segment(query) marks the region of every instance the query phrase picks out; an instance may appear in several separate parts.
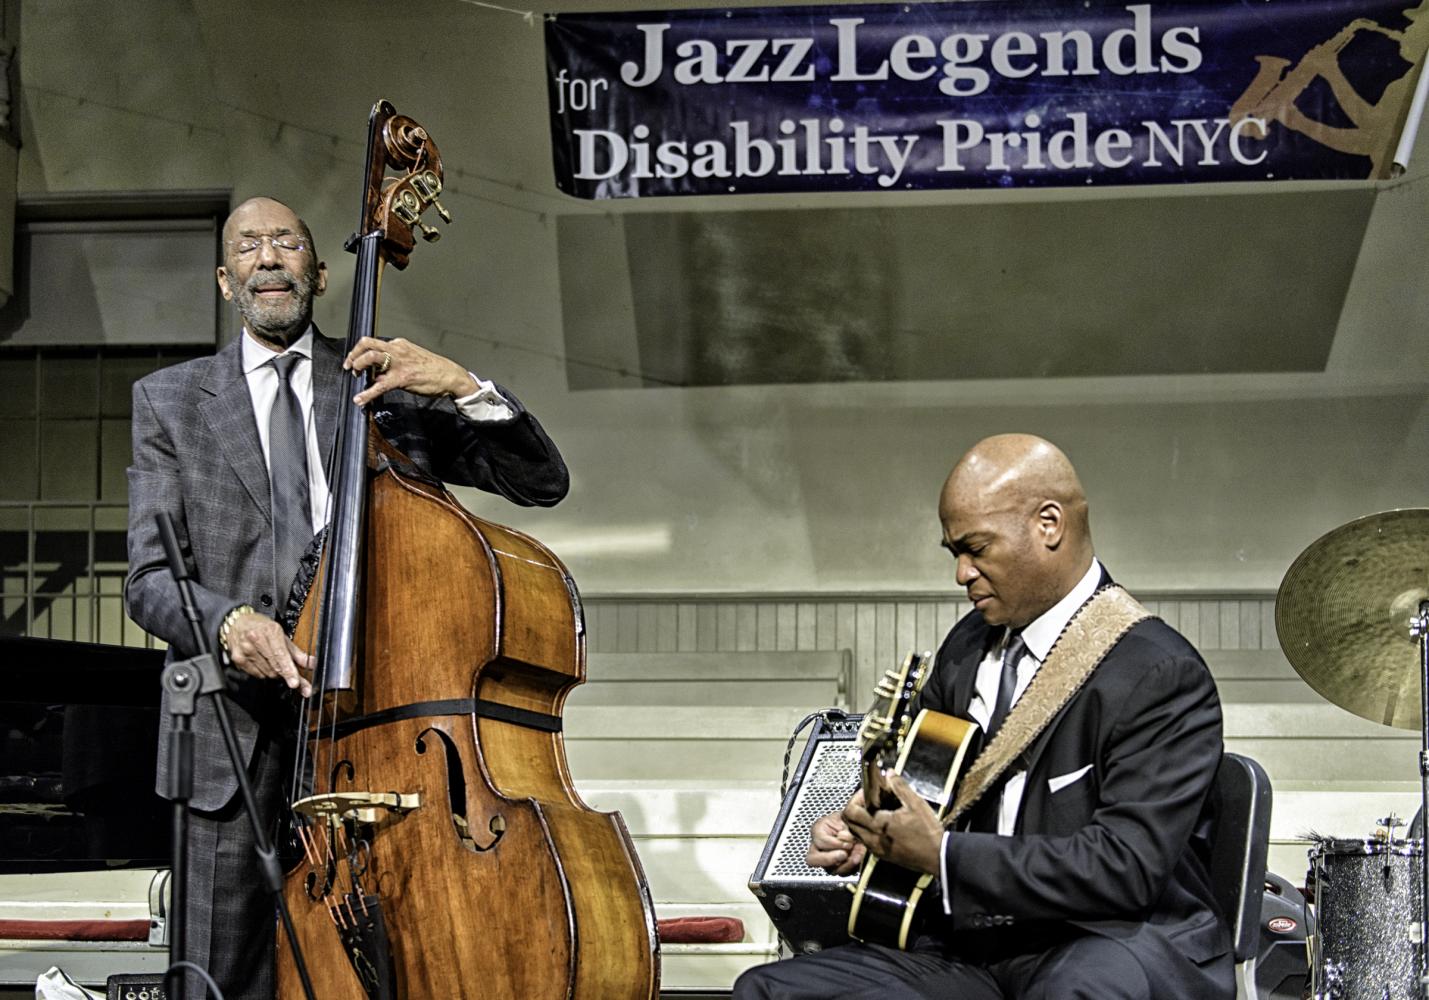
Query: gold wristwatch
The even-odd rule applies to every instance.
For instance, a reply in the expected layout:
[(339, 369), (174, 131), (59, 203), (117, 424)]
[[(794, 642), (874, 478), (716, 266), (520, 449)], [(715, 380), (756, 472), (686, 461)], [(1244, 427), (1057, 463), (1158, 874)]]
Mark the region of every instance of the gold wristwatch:
[(229, 632), (238, 618), (245, 614), (257, 614), (256, 609), (246, 604), (235, 607), (226, 614), (218, 631), (219, 642), (224, 651), (229, 651)]

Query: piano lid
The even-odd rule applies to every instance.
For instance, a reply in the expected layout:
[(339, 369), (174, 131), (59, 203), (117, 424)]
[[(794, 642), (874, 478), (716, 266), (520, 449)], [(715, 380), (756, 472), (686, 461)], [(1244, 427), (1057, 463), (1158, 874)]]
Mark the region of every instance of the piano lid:
[(85, 704), (157, 707), (160, 699), (160, 681), (165, 651), (84, 642), (0, 635), (0, 701), (48, 704)]

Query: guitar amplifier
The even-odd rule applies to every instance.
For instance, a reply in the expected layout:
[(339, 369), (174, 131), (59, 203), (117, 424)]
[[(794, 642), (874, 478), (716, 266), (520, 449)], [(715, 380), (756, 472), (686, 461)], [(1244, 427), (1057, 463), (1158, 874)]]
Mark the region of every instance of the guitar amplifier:
[(765, 910), (787, 948), (794, 953), (813, 952), (848, 941), (847, 926), (857, 875), (834, 876), (805, 864), (811, 824), (822, 815), (841, 810), (859, 785), (859, 746), (856, 738), (863, 716), (830, 709), (817, 716), (749, 885)]

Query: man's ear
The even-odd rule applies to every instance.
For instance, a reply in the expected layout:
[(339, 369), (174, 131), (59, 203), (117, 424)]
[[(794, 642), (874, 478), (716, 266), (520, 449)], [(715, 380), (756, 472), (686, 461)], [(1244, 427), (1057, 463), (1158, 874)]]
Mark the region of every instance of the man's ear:
[(316, 282), (314, 292), (315, 295), (323, 295), (327, 286), (327, 268), (325, 262), (320, 261), (317, 266), (316, 277)]
[(1054, 500), (1045, 500), (1038, 509), (1036, 517), (1037, 531), (1044, 545), (1049, 549), (1056, 549), (1061, 543), (1065, 535), (1066, 527), (1065, 512), (1061, 504)]
[(216, 278), (223, 297), (227, 301), (231, 301), (234, 297), (226, 267), (220, 265), (216, 270)]

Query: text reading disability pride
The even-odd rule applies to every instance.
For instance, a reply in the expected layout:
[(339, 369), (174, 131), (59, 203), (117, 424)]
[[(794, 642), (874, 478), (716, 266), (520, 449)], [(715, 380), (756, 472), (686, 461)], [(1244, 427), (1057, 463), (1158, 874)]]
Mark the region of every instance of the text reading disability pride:
[[(667, 141), (651, 146), (648, 126), (636, 125), (630, 141), (611, 131), (577, 129), (577, 179), (602, 181), (623, 174), (632, 179), (697, 177), (734, 179), (770, 176), (877, 175), (877, 184), (886, 188), (898, 183), (920, 143), (917, 135), (874, 135), (862, 124), (845, 135), (842, 120), (781, 120), (779, 130), (787, 137), (771, 141), (751, 136), (749, 122), (730, 122), (731, 140)], [(1078, 112), (1065, 116), (1066, 127), (1044, 135), (1039, 115), (1025, 115), (1026, 131), (988, 131), (975, 120), (938, 120), (942, 140), (934, 144), (937, 172), (1031, 172), (1047, 170), (1123, 169), (1136, 164), (1151, 168), (1192, 163), (1213, 166), (1232, 161), (1248, 167), (1261, 163), (1267, 155), (1258, 143), (1266, 137), (1266, 121), (1254, 118), (1177, 119), (1166, 124), (1142, 120), (1135, 129), (1110, 128), (1091, 135), (1086, 114)]]

